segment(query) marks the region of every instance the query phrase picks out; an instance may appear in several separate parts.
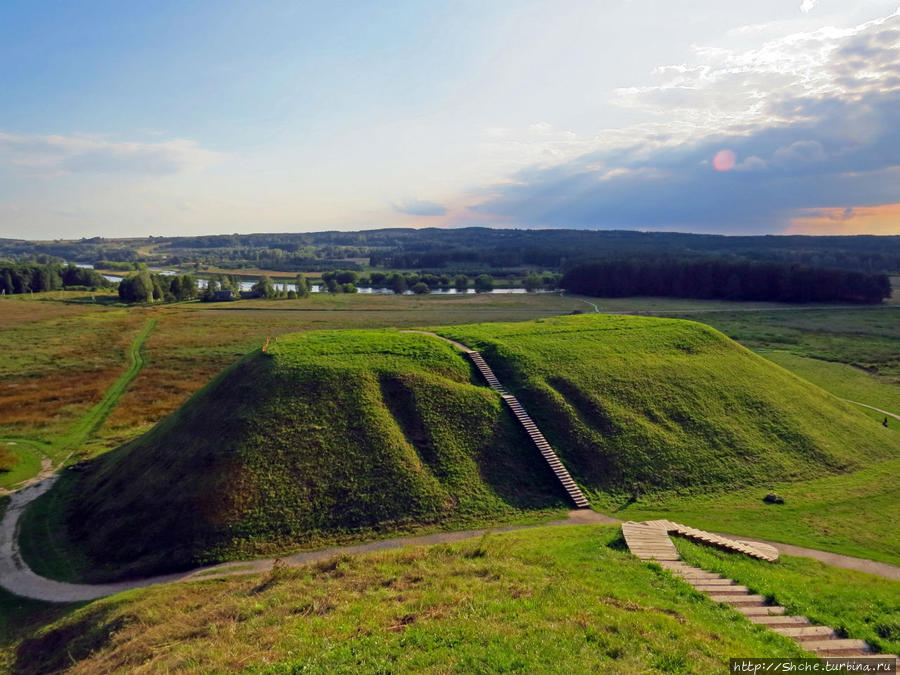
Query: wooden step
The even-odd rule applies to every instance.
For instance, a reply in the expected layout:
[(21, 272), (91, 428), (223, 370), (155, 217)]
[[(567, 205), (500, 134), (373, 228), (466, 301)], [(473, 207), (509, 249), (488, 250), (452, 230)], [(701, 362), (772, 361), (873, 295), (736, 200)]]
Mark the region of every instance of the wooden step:
[(783, 615), (786, 611), (784, 607), (776, 605), (770, 605), (756, 604), (758, 605), (740, 606), (740, 605), (733, 607), (736, 611), (747, 616)]
[(867, 654), (872, 650), (864, 640), (856, 639), (827, 639), (821, 640), (804, 641), (802, 644), (803, 649), (813, 652), (819, 655), (839, 655), (856, 652), (860, 652)]
[(775, 625), (770, 628), (780, 634), (791, 638), (797, 641), (818, 640), (836, 638), (839, 636), (834, 629), (828, 626), (798, 625)]
[(810, 623), (807, 617), (803, 616), (777, 615), (750, 615), (746, 617), (753, 623), (773, 627), (777, 626), (782, 627), (808, 627)]
[(712, 601), (717, 602), (724, 602), (730, 604), (750, 605), (764, 603), (766, 600), (765, 596), (754, 594), (750, 594), (735, 596), (724, 594), (710, 594), (709, 596)]
[(720, 585), (701, 583), (693, 584), (694, 588), (699, 591), (720, 596), (725, 595), (745, 595), (749, 593), (749, 589), (745, 586), (741, 585)]
[(748, 615), (742, 611), (750, 622), (761, 625), (771, 626), (792, 627), (806, 627), (810, 626), (809, 618), (802, 616), (794, 616), (782, 614), (752, 614)]

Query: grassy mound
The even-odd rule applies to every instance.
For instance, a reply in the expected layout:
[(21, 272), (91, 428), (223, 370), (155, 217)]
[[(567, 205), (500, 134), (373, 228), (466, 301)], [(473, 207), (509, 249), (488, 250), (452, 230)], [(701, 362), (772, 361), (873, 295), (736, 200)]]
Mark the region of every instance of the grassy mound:
[[(36, 570), (58, 577), (97, 579), (165, 571), (228, 558), (275, 552), (289, 547), (437, 523), (467, 523), (491, 518), (514, 519), (526, 509), (564, 509), (565, 496), (540, 458), (528, 446), (527, 436), (501, 408), (501, 401), (485, 387), (473, 384), (470, 366), (452, 347), (432, 337), (388, 331), (344, 331), (301, 334), (280, 339), (267, 354), (254, 353), (238, 362), (162, 423), (134, 442), (95, 460), (83, 474), (71, 475), (26, 513), (22, 549)], [(54, 567), (54, 548), (67, 564)]]
[[(409, 528), (519, 517), (529, 510), (566, 507), (562, 491), (524, 433), (462, 355), (435, 337), (391, 331), (334, 331), (282, 337), (267, 353), (245, 357), (144, 437), (95, 461), (83, 474), (69, 476), (24, 515), (23, 553), (37, 571), (56, 577), (98, 579), (177, 569), (202, 563)], [(482, 351), (505, 385), (518, 394), (581, 485), (594, 494), (675, 489), (702, 492), (850, 471), (871, 460), (900, 455), (900, 435), (889, 433), (858, 411), (743, 348), (711, 328), (690, 322), (636, 317), (580, 316), (510, 324), (483, 324), (438, 330)]]
[(900, 440), (847, 404), (738, 345), (710, 327), (691, 322), (644, 317), (592, 315), (546, 319), (523, 323), (497, 323), (450, 327), (437, 331), (481, 351), (504, 385), (519, 397), (581, 485), (591, 491), (718, 490), (757, 485), (765, 490), (771, 480), (789, 481), (860, 469), (871, 461), (900, 456)]
[(700, 673), (725, 672), (731, 655), (797, 657), (803, 654), (790, 640), (750, 623), (727, 606), (714, 603), (657, 567), (643, 564), (615, 544), (620, 535), (617, 527), (578, 526), (535, 529), (497, 535), (450, 544), (334, 558), (312, 565), (235, 578), (158, 586), (120, 594), (27, 626), (20, 634), (21, 612), (8, 635), (0, 638), (0, 664), (17, 673), (181, 672), (324, 673), (493, 673), (497, 672)]

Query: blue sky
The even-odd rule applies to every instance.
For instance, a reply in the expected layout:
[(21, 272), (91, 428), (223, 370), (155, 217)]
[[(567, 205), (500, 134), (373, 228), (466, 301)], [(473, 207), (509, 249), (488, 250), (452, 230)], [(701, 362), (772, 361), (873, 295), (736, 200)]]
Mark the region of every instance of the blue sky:
[(763, 0), (757, 2), (612, 0), (588, 2), (167, 2), (53, 2), (8, 0), (0, 5), (0, 237), (46, 238), (343, 229), (396, 226), (598, 227), (733, 233), (900, 233), (900, 18), (897, 1)]

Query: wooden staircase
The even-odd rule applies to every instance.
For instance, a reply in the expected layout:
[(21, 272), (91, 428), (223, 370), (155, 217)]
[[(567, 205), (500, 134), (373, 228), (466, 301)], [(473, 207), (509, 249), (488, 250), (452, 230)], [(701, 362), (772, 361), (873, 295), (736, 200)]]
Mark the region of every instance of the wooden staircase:
[[(640, 522), (627, 522), (622, 524), (622, 532), (630, 551), (640, 559), (655, 562), (716, 602), (726, 603), (745, 616), (750, 622), (762, 625), (797, 642), (802, 649), (821, 657), (897, 659), (894, 655), (873, 653), (870, 645), (863, 640), (844, 638), (830, 626), (813, 625), (806, 616), (788, 616), (783, 606), (770, 604), (764, 596), (751, 593), (749, 588), (723, 576), (689, 565), (682, 561), (669, 536), (669, 532), (674, 532), (712, 545), (737, 551), (756, 558), (774, 562), (777, 558), (777, 551), (771, 547), (764, 548), (755, 542), (740, 542), (666, 520)], [(775, 551), (774, 556), (768, 549)]]
[(575, 482), (535, 423), (516, 397), (507, 392), (479, 352), (472, 350), (465, 350), (465, 352), (476, 366), (491, 388), (498, 392), (526, 431), (578, 509), (589, 507), (589, 502)]

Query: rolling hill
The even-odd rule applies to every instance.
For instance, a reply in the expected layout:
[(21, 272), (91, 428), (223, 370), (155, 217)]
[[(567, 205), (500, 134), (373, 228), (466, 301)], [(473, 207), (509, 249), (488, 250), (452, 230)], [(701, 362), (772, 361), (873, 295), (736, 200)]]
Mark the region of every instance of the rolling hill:
[[(38, 572), (61, 574), (46, 562), (53, 550), (69, 558), (68, 578), (97, 580), (161, 572), (216, 561), (398, 530), (520, 518), (532, 512), (567, 507), (564, 495), (523, 431), (462, 355), (437, 337), (383, 330), (311, 332), (278, 338), (268, 352), (248, 354), (143, 437), (92, 462), (83, 472), (69, 474), (26, 514), (22, 548)], [(900, 455), (900, 442), (850, 406), (746, 350), (709, 327), (686, 321), (618, 316), (586, 315), (518, 323), (459, 326), (434, 330), (481, 350), (504, 384), (520, 398), (586, 493), (669, 490), (721, 491), (787, 477), (800, 479), (852, 470), (872, 461)]]

